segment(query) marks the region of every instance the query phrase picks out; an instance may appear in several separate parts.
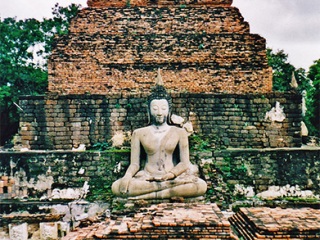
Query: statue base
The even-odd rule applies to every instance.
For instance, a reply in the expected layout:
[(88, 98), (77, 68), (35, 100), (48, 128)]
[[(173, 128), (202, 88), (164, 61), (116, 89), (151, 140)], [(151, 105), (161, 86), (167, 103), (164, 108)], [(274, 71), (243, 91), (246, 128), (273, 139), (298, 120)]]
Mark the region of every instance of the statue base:
[(220, 210), (216, 204), (188, 203), (163, 203), (159, 204), (155, 204), (148, 207), (142, 207), (133, 212), (124, 216), (113, 216), (108, 220), (108, 224), (100, 224), (91, 235), (95, 239), (151, 239), (155, 238), (166, 239), (233, 239), (230, 223)]
[(202, 196), (199, 197), (187, 198), (179, 197), (175, 197), (168, 199), (144, 199), (136, 200), (128, 198), (115, 197), (112, 202), (111, 209), (112, 209), (112, 213), (116, 215), (122, 215), (127, 214), (136, 210), (137, 209), (144, 207), (149, 207), (154, 204), (169, 203), (197, 203), (204, 204), (206, 199)]

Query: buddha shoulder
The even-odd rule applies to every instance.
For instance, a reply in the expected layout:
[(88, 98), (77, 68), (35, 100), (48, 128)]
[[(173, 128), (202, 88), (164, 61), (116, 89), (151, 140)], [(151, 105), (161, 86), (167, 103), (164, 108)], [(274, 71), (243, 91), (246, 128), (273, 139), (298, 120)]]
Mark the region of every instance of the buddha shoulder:
[(150, 132), (151, 130), (150, 126), (145, 127), (139, 128), (134, 130), (132, 134), (133, 138), (135, 136), (141, 136), (146, 134)]
[(186, 136), (187, 138), (188, 134), (187, 136), (187, 131), (183, 128), (178, 127), (174, 126), (172, 126), (172, 128), (175, 133), (180, 135), (181, 136)]

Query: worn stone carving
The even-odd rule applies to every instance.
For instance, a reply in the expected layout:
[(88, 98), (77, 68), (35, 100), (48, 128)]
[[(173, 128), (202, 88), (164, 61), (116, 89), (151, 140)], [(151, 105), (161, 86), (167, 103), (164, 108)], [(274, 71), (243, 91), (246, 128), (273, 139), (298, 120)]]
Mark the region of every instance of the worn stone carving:
[[(198, 168), (190, 162), (189, 155), (188, 136), (185, 129), (169, 125), (168, 120), (170, 116), (171, 106), (171, 99), (162, 85), (158, 82), (152, 93), (148, 99), (148, 109), (150, 117), (151, 125), (137, 129), (133, 132), (131, 144), (131, 162), (129, 167), (126, 172), (124, 177), (113, 183), (112, 190), (115, 195), (125, 197), (130, 197), (136, 199), (162, 199), (174, 197), (194, 197), (203, 195), (206, 192), (207, 186), (205, 182), (197, 176)], [(140, 157), (143, 150), (146, 152), (146, 162), (144, 168), (141, 170), (141, 161)], [(179, 153), (176, 160), (176, 148)]]
[(283, 122), (286, 117), (285, 112), (284, 114), (283, 108), (277, 100), (275, 107), (273, 107), (270, 111), (266, 113), (265, 120), (269, 120), (273, 122)]

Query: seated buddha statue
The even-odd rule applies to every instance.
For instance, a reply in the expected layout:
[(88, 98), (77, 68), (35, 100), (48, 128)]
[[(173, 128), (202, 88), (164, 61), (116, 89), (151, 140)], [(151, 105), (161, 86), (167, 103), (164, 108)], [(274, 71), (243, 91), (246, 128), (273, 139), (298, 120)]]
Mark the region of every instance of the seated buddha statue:
[[(198, 167), (190, 163), (189, 156), (189, 152), (188, 135), (185, 129), (168, 124), (170, 116), (172, 101), (165, 89), (161, 79), (156, 85), (148, 99), (148, 111), (151, 124), (148, 126), (134, 130), (131, 141), (131, 149), (130, 164), (124, 176), (113, 183), (112, 190), (115, 195), (121, 197), (127, 197), (131, 199), (166, 199), (176, 197), (195, 197), (203, 195), (207, 191), (207, 186), (206, 182), (198, 177)], [(146, 156), (146, 162), (142, 168), (142, 159), (140, 159), (142, 150)], [(162, 77), (158, 74), (158, 79)], [(174, 153), (178, 153), (176, 158)]]

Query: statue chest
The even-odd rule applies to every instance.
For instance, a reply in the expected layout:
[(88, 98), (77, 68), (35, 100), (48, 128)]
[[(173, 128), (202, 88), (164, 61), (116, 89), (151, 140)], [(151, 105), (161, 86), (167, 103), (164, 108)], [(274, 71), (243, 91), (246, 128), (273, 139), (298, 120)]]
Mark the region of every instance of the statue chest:
[(157, 153), (162, 154), (169, 154), (171, 155), (175, 149), (179, 141), (179, 137), (171, 133), (166, 133), (168, 134), (161, 135), (151, 134), (146, 136), (141, 142), (143, 147), (148, 155), (153, 155)]

